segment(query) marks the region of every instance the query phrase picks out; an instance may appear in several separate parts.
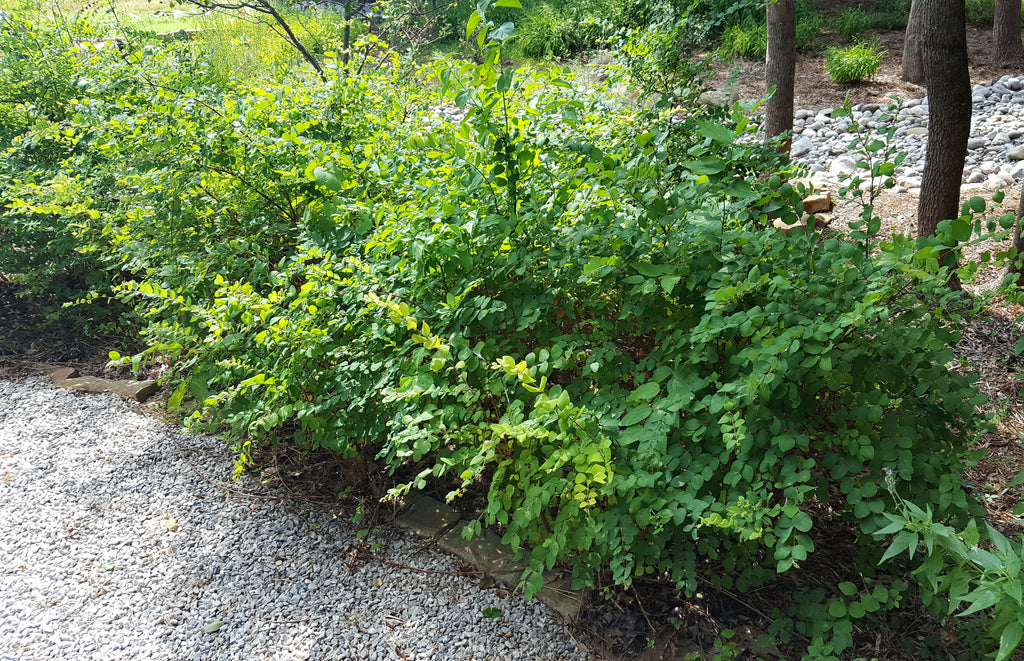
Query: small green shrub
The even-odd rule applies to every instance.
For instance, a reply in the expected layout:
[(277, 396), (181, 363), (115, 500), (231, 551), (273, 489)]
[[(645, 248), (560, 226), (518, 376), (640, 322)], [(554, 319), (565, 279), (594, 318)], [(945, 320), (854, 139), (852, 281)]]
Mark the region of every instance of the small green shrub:
[(869, 16), (870, 28), (877, 30), (893, 30), (904, 29), (908, 22), (911, 0), (878, 0)]
[(804, 50), (810, 47), (817, 42), (823, 23), (821, 16), (813, 8), (809, 0), (797, 0), (795, 10), (796, 18), (796, 27), (795, 42), (798, 50)]
[[(765, 57), (767, 42), (767, 31), (763, 10), (757, 17), (747, 17), (740, 23), (731, 26), (726, 29), (722, 38), (723, 49), (728, 53), (753, 59), (759, 59)], [(796, 15), (796, 30), (795, 41), (797, 49), (804, 50), (817, 42), (822, 25), (822, 18), (806, 3), (798, 3)]]
[(571, 20), (560, 10), (549, 4), (545, 3), (531, 10), (516, 27), (516, 34), (513, 43), (521, 55), (533, 58), (558, 57), (566, 56), (580, 49), (585, 40), (578, 27), (577, 23)]
[(991, 25), (994, 19), (995, 11), (995, 0), (966, 0), (966, 19), (968, 24)]
[(865, 31), (868, 29), (870, 21), (867, 14), (862, 10), (858, 8), (848, 8), (839, 15), (836, 19), (836, 28), (842, 38), (847, 42), (857, 42)]
[(765, 57), (767, 42), (766, 26), (764, 22), (745, 21), (744, 23), (728, 27), (723, 35), (723, 49), (728, 53), (753, 59), (759, 59)]
[(844, 49), (838, 49), (830, 48), (826, 54), (825, 70), (835, 82), (842, 84), (850, 84), (863, 82), (869, 79), (880, 70), (883, 53), (877, 47), (861, 44)]

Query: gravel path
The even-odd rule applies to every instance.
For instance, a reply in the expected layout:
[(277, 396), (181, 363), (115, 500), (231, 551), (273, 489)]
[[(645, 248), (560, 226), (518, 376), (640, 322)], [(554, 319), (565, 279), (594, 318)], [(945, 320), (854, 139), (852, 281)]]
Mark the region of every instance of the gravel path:
[[(171, 429), (141, 412), (137, 405), (109, 396), (77, 396), (38, 380), (0, 384), (0, 660), (45, 659), (103, 660), (366, 659), (374, 660), (471, 659), (573, 660), (590, 658), (542, 604), (478, 588), (471, 578), (415, 572), (375, 562), (350, 567), (346, 551), (356, 545), (356, 525), (324, 505), (231, 496), (196, 474), (178, 454)], [(424, 549), (419, 539), (390, 527), (369, 535), (378, 555), (422, 568), (449, 570), (457, 567), (452, 558)], [(224, 443), (209, 437), (178, 436), (190, 462), (213, 481), (230, 481), (234, 462)], [(257, 487), (243, 477), (242, 488)]]

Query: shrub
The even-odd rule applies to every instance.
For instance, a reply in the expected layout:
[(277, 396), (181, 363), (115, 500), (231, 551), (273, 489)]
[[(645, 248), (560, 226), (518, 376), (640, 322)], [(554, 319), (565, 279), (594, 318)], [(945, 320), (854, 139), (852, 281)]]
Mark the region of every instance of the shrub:
[(512, 44), (523, 56), (537, 58), (566, 56), (581, 49), (586, 42), (578, 23), (569, 19), (564, 13), (545, 3), (531, 9), (516, 27), (516, 33)]
[[(765, 56), (767, 41), (767, 32), (763, 10), (758, 18), (747, 18), (741, 23), (731, 26), (725, 30), (722, 39), (723, 49), (729, 53), (753, 59), (759, 59)], [(801, 4), (798, 8), (796, 19), (796, 47), (801, 50), (812, 46), (818, 39), (822, 23), (820, 15), (813, 11), (808, 4)]]
[[(876, 239), (881, 220), (872, 216), (848, 235), (773, 231), (771, 219), (796, 220), (802, 205), (776, 152), (746, 139), (747, 118), (697, 101), (695, 89), (678, 106), (633, 108), (549, 72), (509, 72), (492, 41), (481, 64), (445, 62), (431, 69), (401, 67), (397, 55), (372, 72), (337, 85), (219, 83), (180, 51), (151, 48), (108, 66), (79, 79), (87, 105), (60, 121), (39, 120), (23, 132), (27, 140), (68, 130), (82, 141), (37, 181), (7, 182), (31, 213), (45, 213), (78, 230), (79, 250), (112, 255), (103, 265), (123, 281), (118, 290), (147, 319), (145, 360), (159, 357), (171, 364), (172, 407), (196, 400), (190, 423), (245, 444), (280, 441), (375, 457), (395, 478), (391, 498), (433, 485), (457, 499), (471, 489), (486, 502), (469, 531), (500, 526), (507, 544), (529, 555), (522, 585), (533, 595), (547, 567), (567, 562), (578, 585), (594, 584), (602, 572), (621, 585), (654, 575), (693, 595), (700, 581), (741, 592), (767, 583), (807, 561), (827, 520), (844, 522), (866, 538), (886, 533), (895, 504), (906, 502), (958, 527), (974, 507), (960, 476), (978, 458), (969, 445), (988, 425), (972, 408), (982, 400), (969, 377), (946, 368), (971, 310), (946, 286), (951, 267), (942, 260), (972, 235), (970, 217), (945, 222), (936, 237)], [(825, 626), (802, 631), (816, 652), (841, 653), (852, 645), (850, 611), (895, 607), (902, 595), (843, 583), (795, 598)], [(444, 99), (466, 109), (461, 125), (439, 122), (426, 110)], [(895, 163), (884, 163), (870, 174), (892, 174)]]
[(966, 0), (966, 19), (969, 24), (974, 24), (991, 26), (995, 15), (995, 0)]
[(881, 67), (883, 54), (877, 47), (860, 44), (844, 49), (830, 48), (826, 54), (825, 68), (830, 77), (836, 82), (842, 84), (860, 83), (869, 79), (878, 72)]
[(813, 8), (809, 0), (797, 0), (796, 5), (796, 30), (795, 41), (797, 49), (802, 50), (810, 47), (817, 42), (821, 30), (822, 22), (822, 18)]
[(722, 39), (723, 49), (732, 54), (753, 59), (761, 59), (765, 57), (767, 42), (766, 26), (763, 21), (746, 21), (742, 24), (730, 26), (723, 35)]
[(841, 13), (836, 19), (836, 28), (842, 38), (848, 42), (857, 42), (869, 25), (869, 19), (867, 14), (862, 10), (858, 8), (848, 8)]
[(909, 18), (911, 0), (878, 0), (869, 16), (870, 22), (870, 28), (878, 30), (892, 30), (905, 29)]

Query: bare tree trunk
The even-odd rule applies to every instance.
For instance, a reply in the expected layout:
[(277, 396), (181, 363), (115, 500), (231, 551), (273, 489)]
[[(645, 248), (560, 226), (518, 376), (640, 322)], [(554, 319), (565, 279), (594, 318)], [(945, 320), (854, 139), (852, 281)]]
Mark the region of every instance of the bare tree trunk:
[[(769, 88), (775, 87), (774, 93), (768, 101), (765, 110), (765, 135), (769, 139), (779, 136), (792, 130), (794, 109), (795, 53), (795, 0), (776, 0), (767, 4), (767, 30), (766, 83)], [(778, 145), (780, 153), (789, 154), (791, 141), (788, 137)]]
[(1022, 16), (1020, 0), (996, 0), (992, 40), (992, 57), (994, 65), (1007, 65), (1019, 62), (1024, 56), (1024, 50), (1021, 39), (1021, 20)]
[(925, 85), (924, 53), (922, 16), (924, 0), (913, 0), (906, 29), (902, 65), (902, 80), (919, 85)]
[[(918, 236), (934, 235), (939, 221), (959, 217), (960, 188), (967, 149), (972, 114), (971, 89), (967, 52), (965, 12), (965, 0), (915, 0), (922, 10), (922, 29), (926, 83), (930, 110), (928, 143), (918, 209)], [(954, 277), (949, 284), (958, 290), (960, 281)]]

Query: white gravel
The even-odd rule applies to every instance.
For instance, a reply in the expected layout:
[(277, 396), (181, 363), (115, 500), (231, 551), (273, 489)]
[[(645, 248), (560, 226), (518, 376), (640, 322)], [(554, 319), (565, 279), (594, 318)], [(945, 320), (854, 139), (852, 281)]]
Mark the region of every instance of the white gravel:
[[(105, 660), (363, 659), (374, 660), (550, 659), (560, 661), (591, 658), (543, 604), (480, 588), (468, 577), (420, 573), (375, 562), (350, 566), (346, 552), (355, 545), (357, 526), (331, 506), (233, 496), (195, 474), (172, 443), (176, 437), (193, 465), (213, 481), (226, 482), (233, 476), (233, 458), (222, 440), (207, 437), (175, 436), (170, 428), (143, 413), (137, 405), (111, 396), (74, 395), (38, 379), (20, 383), (0, 382), (0, 658), (4, 661), (43, 659)], [(417, 567), (448, 570), (457, 568), (452, 558), (423, 548), (420, 539), (389, 527), (369, 535), (378, 555)], [(224, 625), (212, 634), (204, 629), (218, 621)], [(258, 487), (244, 476), (239, 488)]]

